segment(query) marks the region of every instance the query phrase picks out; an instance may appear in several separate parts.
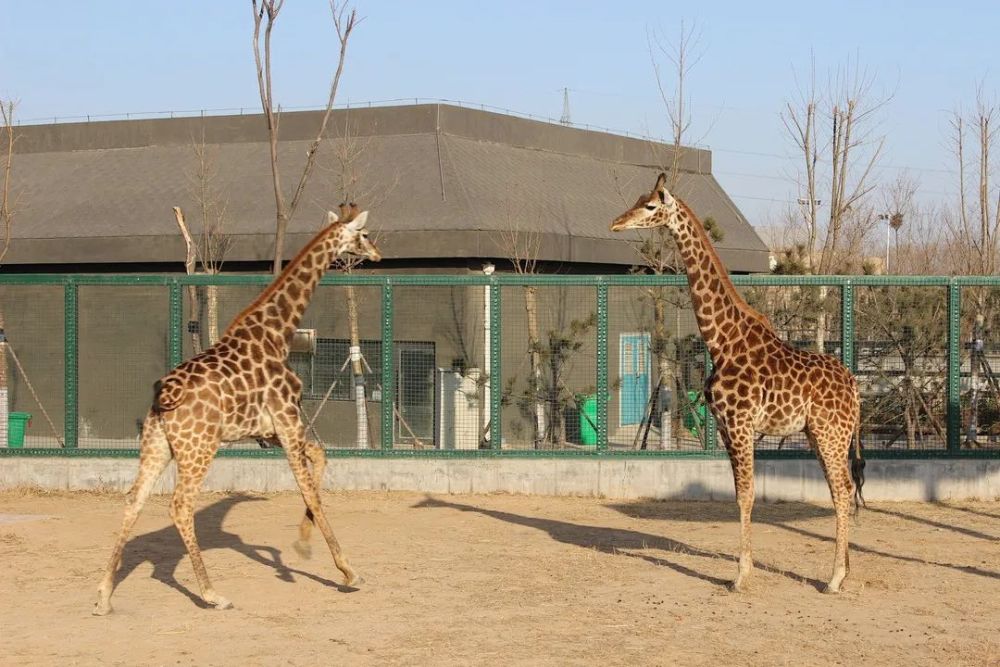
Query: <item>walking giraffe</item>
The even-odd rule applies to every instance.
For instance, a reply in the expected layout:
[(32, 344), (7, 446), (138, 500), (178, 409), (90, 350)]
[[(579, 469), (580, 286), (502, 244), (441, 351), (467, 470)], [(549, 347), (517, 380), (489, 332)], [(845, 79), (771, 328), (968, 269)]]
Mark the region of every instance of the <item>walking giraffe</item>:
[[(783, 436), (802, 431), (817, 454), (828, 483), (836, 513), (836, 541), (833, 573), (825, 592), (837, 593), (849, 570), (848, 525), (852, 495), (860, 505), (864, 463), (860, 448), (860, 400), (856, 380), (845, 366), (832, 356), (795, 349), (781, 340), (766, 317), (749, 306), (736, 291), (703, 226), (688, 206), (665, 189), (666, 175), (661, 172), (652, 191), (611, 223), (612, 231), (665, 227), (672, 235), (685, 266), (697, 323), (715, 368), (706, 382), (705, 397), (717, 422), (732, 465), (741, 525), (739, 565), (733, 589), (743, 591), (753, 570), (750, 531), (754, 492), (754, 434)], [(848, 466), (852, 439), (855, 443), (853, 462)]]
[(143, 424), (138, 475), (127, 496), (124, 520), (99, 589), (94, 614), (103, 616), (112, 610), (110, 599), (126, 539), (153, 487), (171, 459), (177, 462), (177, 479), (169, 512), (187, 549), (205, 603), (222, 610), (233, 605), (214, 590), (205, 569), (194, 531), (194, 500), (221, 442), (251, 437), (263, 438), (283, 447), (307, 508), (300, 530), (301, 545), (307, 546), (312, 521), (318, 525), (348, 586), (361, 581), (346, 560), (322, 510), (319, 492), (326, 460), (322, 445), (306, 439), (300, 411), (301, 382), (286, 364), (291, 340), (321, 277), (340, 254), (349, 253), (378, 262), (381, 257), (364, 230), (367, 214), (353, 204), (340, 206), (340, 216), (328, 211), (327, 224), (295, 257), (253, 303), (236, 317), (216, 344), (182, 364), (154, 384), (153, 404)]

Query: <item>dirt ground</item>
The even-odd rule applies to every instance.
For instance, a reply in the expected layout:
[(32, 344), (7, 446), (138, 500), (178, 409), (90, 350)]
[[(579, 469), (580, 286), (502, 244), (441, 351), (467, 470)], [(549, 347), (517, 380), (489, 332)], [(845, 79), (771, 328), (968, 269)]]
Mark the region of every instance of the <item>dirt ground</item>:
[(190, 564), (167, 514), (167, 496), (151, 499), (128, 545), (111, 616), (91, 617), (96, 587), (121, 517), (121, 494), (0, 492), (0, 661), (5, 665), (579, 665), (1000, 665), (1000, 503), (875, 504), (853, 525), (852, 573), (839, 597), (818, 592), (832, 565), (833, 516), (828, 507), (803, 504), (758, 504), (755, 513), (755, 555), (759, 565), (748, 593), (729, 593), (724, 584), (734, 575), (738, 517), (734, 503), (624, 502), (594, 499), (509, 496), (430, 496), (408, 493), (326, 493), (325, 506), (348, 556), (367, 581), (359, 590), (346, 592), (318, 533), (310, 561), (291, 548), (302, 506), (297, 495), (203, 495), (196, 521), (207, 566), (218, 591), (234, 602), (234, 610), (202, 609)]

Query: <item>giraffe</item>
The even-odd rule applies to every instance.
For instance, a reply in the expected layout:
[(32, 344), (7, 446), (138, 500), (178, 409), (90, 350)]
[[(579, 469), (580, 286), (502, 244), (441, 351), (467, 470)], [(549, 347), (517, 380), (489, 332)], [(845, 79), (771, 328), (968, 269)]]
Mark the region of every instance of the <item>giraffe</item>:
[[(750, 532), (754, 493), (754, 434), (786, 436), (803, 430), (824, 471), (836, 512), (836, 540), (833, 573), (823, 592), (838, 593), (849, 570), (848, 525), (852, 495), (855, 499), (855, 510), (862, 504), (863, 466), (860, 438), (860, 399), (856, 379), (842, 363), (833, 356), (795, 349), (781, 340), (767, 318), (745, 302), (734, 287), (703, 226), (689, 207), (666, 190), (666, 175), (661, 172), (653, 189), (612, 222), (611, 231), (666, 227), (675, 240), (685, 266), (696, 319), (715, 368), (706, 382), (705, 394), (731, 462), (741, 523), (738, 573), (731, 587), (737, 591), (744, 590), (753, 571)], [(854, 460), (848, 465), (853, 440)]]
[(322, 445), (306, 439), (300, 411), (301, 382), (286, 364), (291, 340), (322, 275), (339, 255), (347, 252), (376, 262), (382, 258), (364, 230), (368, 211), (360, 212), (354, 204), (340, 206), (340, 215), (328, 211), (326, 224), (256, 299), (235, 318), (215, 345), (181, 364), (154, 384), (153, 403), (143, 423), (138, 476), (126, 497), (124, 519), (99, 589), (94, 615), (105, 615), (112, 611), (110, 600), (125, 541), (154, 485), (171, 459), (177, 462), (177, 478), (169, 513), (188, 551), (204, 602), (218, 609), (231, 608), (231, 603), (214, 589), (208, 577), (194, 531), (193, 513), (196, 495), (221, 442), (251, 437), (259, 437), (283, 447), (307, 508), (296, 547), (305, 552), (313, 521), (323, 533), (336, 565), (350, 587), (362, 581), (343, 554), (322, 509), (319, 492), (326, 458)]

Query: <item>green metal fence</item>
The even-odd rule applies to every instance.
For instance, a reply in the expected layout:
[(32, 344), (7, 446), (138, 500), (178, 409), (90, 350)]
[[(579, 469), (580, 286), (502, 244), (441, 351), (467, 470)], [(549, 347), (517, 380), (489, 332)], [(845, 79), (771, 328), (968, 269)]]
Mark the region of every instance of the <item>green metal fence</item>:
[[(288, 362), (304, 381), (303, 410), (311, 435), (336, 456), (725, 456), (700, 390), (712, 364), (698, 335), (683, 276), (416, 276), (336, 275), (323, 280), (302, 322), (303, 338)], [(153, 382), (208, 341), (270, 281), (270, 276), (50, 275), (0, 275), (0, 303), (9, 349), (4, 367), (8, 412), (32, 415), (23, 442), (15, 442), (4, 423), (0, 456), (135, 456)], [(1000, 278), (767, 276), (734, 276), (734, 283), (747, 300), (767, 315), (788, 343), (839, 355), (857, 375), (862, 390), (863, 440), (869, 457), (1000, 457), (1000, 364)], [(809, 456), (804, 437), (761, 438), (757, 446), (760, 457)], [(250, 441), (224, 444), (220, 456), (276, 456), (281, 452)], [(356, 317), (350, 322), (347, 287)]]

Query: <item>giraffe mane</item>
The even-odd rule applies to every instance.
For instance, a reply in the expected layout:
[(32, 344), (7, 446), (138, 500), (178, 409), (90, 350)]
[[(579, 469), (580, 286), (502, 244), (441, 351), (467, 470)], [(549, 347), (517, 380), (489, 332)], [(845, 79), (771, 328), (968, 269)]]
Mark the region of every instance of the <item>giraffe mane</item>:
[(748, 304), (736, 290), (730, 278), (729, 274), (714, 245), (711, 241), (700, 219), (686, 202), (675, 194), (671, 193), (680, 210), (691, 219), (694, 232), (700, 239), (708, 254), (716, 272), (720, 277), (723, 287), (727, 291), (734, 297), (734, 301), (743, 313), (754, 319), (774, 332), (774, 326), (767, 317)]

